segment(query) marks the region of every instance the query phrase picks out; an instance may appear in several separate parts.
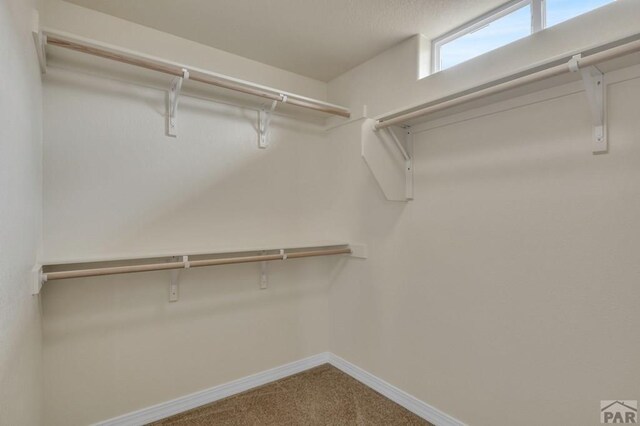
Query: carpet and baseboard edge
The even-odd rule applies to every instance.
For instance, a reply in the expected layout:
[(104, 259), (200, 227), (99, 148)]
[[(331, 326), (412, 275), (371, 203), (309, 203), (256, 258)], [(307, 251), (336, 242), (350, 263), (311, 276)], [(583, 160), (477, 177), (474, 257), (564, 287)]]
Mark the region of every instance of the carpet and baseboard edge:
[(222, 399), (310, 369), (326, 363), (330, 364), (422, 418), (437, 426), (465, 426), (463, 423), (366, 371), (330, 352), (326, 352), (296, 361), (220, 385), (116, 417), (94, 424), (98, 426), (139, 426), (190, 410)]

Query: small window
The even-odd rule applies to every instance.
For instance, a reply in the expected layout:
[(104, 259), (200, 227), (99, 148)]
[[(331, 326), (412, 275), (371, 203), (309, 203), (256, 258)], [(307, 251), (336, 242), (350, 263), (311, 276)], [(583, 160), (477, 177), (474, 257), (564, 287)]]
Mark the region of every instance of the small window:
[(548, 27), (552, 26), (588, 12), (613, 2), (615, 0), (546, 0), (546, 8), (547, 14), (546, 19)]
[(437, 72), (453, 66), (537, 32), (615, 1), (616, 0), (512, 0), (500, 7), (432, 41), (432, 51), (431, 72)]
[(448, 42), (441, 45), (439, 58), (440, 60), (439, 69), (445, 69), (510, 43), (531, 34), (530, 7), (527, 5), (517, 10), (512, 12), (489, 23), (483, 23), (480, 27), (458, 37)]

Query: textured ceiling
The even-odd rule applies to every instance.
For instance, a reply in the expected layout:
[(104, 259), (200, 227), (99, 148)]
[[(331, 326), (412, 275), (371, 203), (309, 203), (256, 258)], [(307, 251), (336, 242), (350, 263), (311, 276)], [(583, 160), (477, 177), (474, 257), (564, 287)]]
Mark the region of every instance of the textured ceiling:
[(505, 0), (67, 0), (73, 3), (271, 65), (324, 81), (328, 81), (418, 32), (433, 38), (505, 2)]

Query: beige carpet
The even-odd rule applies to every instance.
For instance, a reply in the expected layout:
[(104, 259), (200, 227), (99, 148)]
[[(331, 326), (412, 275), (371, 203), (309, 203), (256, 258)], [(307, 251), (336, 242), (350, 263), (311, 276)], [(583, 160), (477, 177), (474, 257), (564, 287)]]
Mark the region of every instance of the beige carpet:
[(328, 364), (315, 368), (245, 392), (154, 423), (152, 425), (243, 425), (376, 425), (431, 425), (429, 423)]

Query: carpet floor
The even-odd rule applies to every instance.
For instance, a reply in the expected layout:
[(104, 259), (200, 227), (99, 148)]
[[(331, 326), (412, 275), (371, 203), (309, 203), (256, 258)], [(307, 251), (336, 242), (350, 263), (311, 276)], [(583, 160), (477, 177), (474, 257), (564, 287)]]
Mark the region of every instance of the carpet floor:
[(326, 364), (309, 370), (227, 398), (165, 419), (151, 424), (158, 426), (184, 426), (217, 425), (230, 426), (301, 425), (370, 425), (374, 426), (407, 425), (429, 426), (429, 423), (327, 363)]

